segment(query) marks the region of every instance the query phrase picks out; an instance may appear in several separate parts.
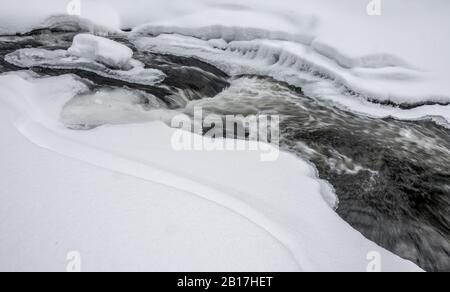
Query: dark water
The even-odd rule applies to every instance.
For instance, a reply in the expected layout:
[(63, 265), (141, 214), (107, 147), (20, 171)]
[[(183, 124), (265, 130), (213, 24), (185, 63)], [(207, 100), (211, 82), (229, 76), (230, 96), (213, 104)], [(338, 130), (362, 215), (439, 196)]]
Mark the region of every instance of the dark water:
[[(31, 69), (41, 74), (49, 75), (74, 74), (91, 81), (94, 85), (92, 89), (108, 87), (124, 87), (148, 92), (159, 98), (170, 108), (178, 109), (189, 113), (193, 101), (207, 112), (219, 114), (236, 114), (251, 115), (265, 113), (281, 115), (281, 143), (283, 148), (311, 161), (315, 164), (322, 178), (328, 180), (335, 188), (340, 201), (338, 212), (341, 217), (371, 240), (404, 258), (412, 260), (427, 271), (450, 271), (450, 131), (429, 121), (406, 122), (393, 119), (375, 119), (341, 110), (329, 102), (311, 99), (304, 95), (300, 89), (263, 77), (247, 76), (231, 79), (224, 73), (214, 67), (194, 59), (137, 52), (134, 48), (135, 57), (145, 63), (147, 67), (160, 69), (169, 77), (159, 86), (147, 86), (105, 78), (80, 68), (76, 70), (60, 70), (36, 67)], [(68, 48), (75, 33), (63, 32), (40, 31), (29, 35), (6, 39), (0, 37), (0, 71), (14, 71), (20, 69), (3, 61), (3, 56), (20, 48), (31, 47), (44, 47), (50, 49)], [(116, 39), (131, 46), (126, 40)], [(215, 97), (212, 99), (201, 99), (205, 97)], [(188, 109), (183, 109), (189, 103)]]
[(281, 115), (281, 147), (313, 162), (319, 171), (320, 177), (328, 181), (333, 185), (340, 200), (338, 214), (368, 238), (399, 255), (416, 263), (427, 271), (450, 271), (450, 131), (429, 121), (406, 122), (393, 119), (375, 119), (341, 110), (328, 102), (313, 100), (303, 95), (299, 90), (268, 78), (258, 77), (243, 77), (230, 87), (230, 92), (223, 93), (214, 99), (198, 103), (208, 113), (253, 115), (270, 112)]
[(146, 68), (151, 68), (160, 70), (168, 76), (157, 86), (141, 85), (143, 84), (119, 80), (102, 76), (86, 69), (93, 69), (90, 64), (86, 64), (86, 68), (66, 69), (51, 69), (45, 66), (39, 66), (20, 68), (10, 64), (4, 60), (4, 56), (19, 49), (26, 48), (36, 48), (52, 50), (67, 49), (71, 46), (73, 38), (78, 32), (56, 32), (44, 30), (39, 30), (24, 36), (4, 37), (0, 39), (0, 69), (3, 72), (24, 69), (30, 69), (37, 73), (45, 75), (54, 76), (66, 74), (74, 74), (80, 77), (91, 81), (100, 88), (106, 86), (119, 88), (123, 87), (143, 91), (151, 94), (159, 98), (170, 108), (174, 109), (184, 107), (189, 101), (209, 97), (213, 97), (229, 86), (227, 75), (214, 67), (208, 64), (193, 59), (167, 55), (152, 54), (144, 52), (139, 52), (128, 42), (124, 39), (120, 38), (114, 40), (124, 43), (129, 46), (134, 50), (134, 58), (144, 62)]

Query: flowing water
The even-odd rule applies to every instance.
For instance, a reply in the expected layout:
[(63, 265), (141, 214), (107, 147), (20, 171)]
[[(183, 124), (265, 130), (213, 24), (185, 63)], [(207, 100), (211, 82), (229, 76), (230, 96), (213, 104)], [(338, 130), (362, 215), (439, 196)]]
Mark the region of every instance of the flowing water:
[[(133, 105), (150, 110), (155, 103), (164, 108), (192, 114), (194, 107), (201, 106), (206, 113), (241, 115), (275, 114), (280, 116), (281, 144), (282, 148), (312, 162), (317, 168), (321, 178), (328, 180), (334, 187), (339, 198), (338, 214), (345, 220), (369, 239), (404, 258), (412, 260), (427, 271), (450, 271), (450, 130), (429, 121), (401, 121), (390, 118), (376, 119), (342, 110), (330, 102), (305, 96), (301, 89), (261, 76), (238, 76), (232, 78), (214, 67), (196, 59), (140, 52), (124, 39), (115, 39), (135, 49), (135, 57), (149, 68), (162, 70), (168, 77), (160, 84), (151, 86), (107, 78), (83, 69), (53, 69), (40, 66), (28, 68), (39, 74), (54, 76), (69, 73), (88, 80), (93, 92), (106, 91), (119, 88), (134, 92)], [(68, 49), (75, 33), (45, 30), (22, 36), (0, 37), (0, 72), (15, 71), (21, 69), (4, 61), (4, 56), (22, 48)], [(80, 121), (80, 128), (88, 129), (100, 125)], [(67, 105), (78, 103), (80, 99)]]

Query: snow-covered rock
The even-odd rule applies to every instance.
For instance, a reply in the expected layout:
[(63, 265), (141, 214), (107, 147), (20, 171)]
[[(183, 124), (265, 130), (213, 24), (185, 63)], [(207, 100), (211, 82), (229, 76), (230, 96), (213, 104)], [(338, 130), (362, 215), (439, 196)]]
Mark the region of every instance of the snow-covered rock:
[(131, 49), (124, 45), (109, 39), (89, 34), (80, 34), (74, 37), (72, 46), (67, 51), (72, 55), (96, 61), (106, 65), (111, 68), (118, 69), (127, 69), (131, 68), (130, 62), (133, 56), (133, 52)]

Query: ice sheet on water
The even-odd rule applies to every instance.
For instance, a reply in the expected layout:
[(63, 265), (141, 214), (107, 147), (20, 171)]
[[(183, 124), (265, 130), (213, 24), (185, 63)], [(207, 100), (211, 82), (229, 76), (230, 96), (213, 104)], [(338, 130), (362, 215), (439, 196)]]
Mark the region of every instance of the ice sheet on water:
[(122, 124), (143, 122), (157, 120), (167, 120), (171, 117), (170, 112), (162, 102), (154, 96), (143, 92), (124, 89), (103, 89), (96, 92), (81, 95), (74, 98), (67, 103), (62, 110), (61, 115), (61, 122), (71, 128), (91, 128), (97, 126), (108, 124)]
[(10, 54), (5, 57), (6, 61), (12, 64), (23, 68), (40, 67), (58, 69), (78, 69), (93, 72), (101, 76), (133, 83), (147, 85), (154, 85), (163, 81), (166, 76), (162, 71), (154, 69), (145, 68), (144, 64), (137, 60), (132, 59), (128, 62), (129, 70), (123, 70), (111, 68), (107, 65), (91, 58), (82, 57), (73, 55), (64, 50), (50, 50), (33, 48), (31, 49), (21, 49)]

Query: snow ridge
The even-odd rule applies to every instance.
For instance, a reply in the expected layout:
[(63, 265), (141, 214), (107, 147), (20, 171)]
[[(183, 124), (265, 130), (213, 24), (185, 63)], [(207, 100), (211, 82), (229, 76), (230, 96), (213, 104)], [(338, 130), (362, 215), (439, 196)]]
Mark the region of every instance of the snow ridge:
[(317, 53), (329, 58), (341, 66), (348, 69), (356, 67), (369, 68), (400, 67), (412, 67), (408, 63), (399, 57), (388, 53), (382, 53), (365, 55), (360, 57), (354, 58), (340, 51), (336, 48), (321, 41), (309, 34), (292, 34), (281, 31), (268, 30), (257, 28), (237, 26), (214, 25), (203, 27), (198, 27), (194, 28), (177, 26), (147, 25), (142, 25), (132, 30), (132, 35), (136, 37), (157, 36), (164, 34), (175, 34), (198, 38), (204, 40), (208, 40), (221, 39), (227, 42), (242, 41), (250, 41), (266, 39), (267, 40), (284, 41), (302, 44), (309, 47)]
[[(225, 42), (219, 39), (206, 41), (196, 38), (177, 35), (160, 35), (156, 37), (131, 37), (135, 45), (141, 50), (146, 50), (157, 53), (168, 53), (189, 57), (197, 58), (214, 65), (232, 76), (247, 74), (265, 75), (290, 84), (301, 87), (309, 96), (318, 98), (329, 99), (343, 106), (347, 109), (377, 117), (391, 117), (414, 120), (430, 117), (439, 117), (444, 120), (444, 126), (450, 125), (450, 96), (440, 95), (420, 95), (418, 90), (413, 95), (405, 93), (411, 91), (411, 84), (420, 85), (421, 79), (428, 74), (408, 68), (398, 67), (375, 68), (369, 69), (358, 68), (348, 69), (336, 65), (335, 61), (317, 53), (306, 46), (296, 43), (283, 41), (263, 40)], [(377, 105), (372, 102), (377, 102), (398, 105), (411, 105), (406, 109), (388, 105)], [(392, 93), (398, 91), (398, 96)]]

